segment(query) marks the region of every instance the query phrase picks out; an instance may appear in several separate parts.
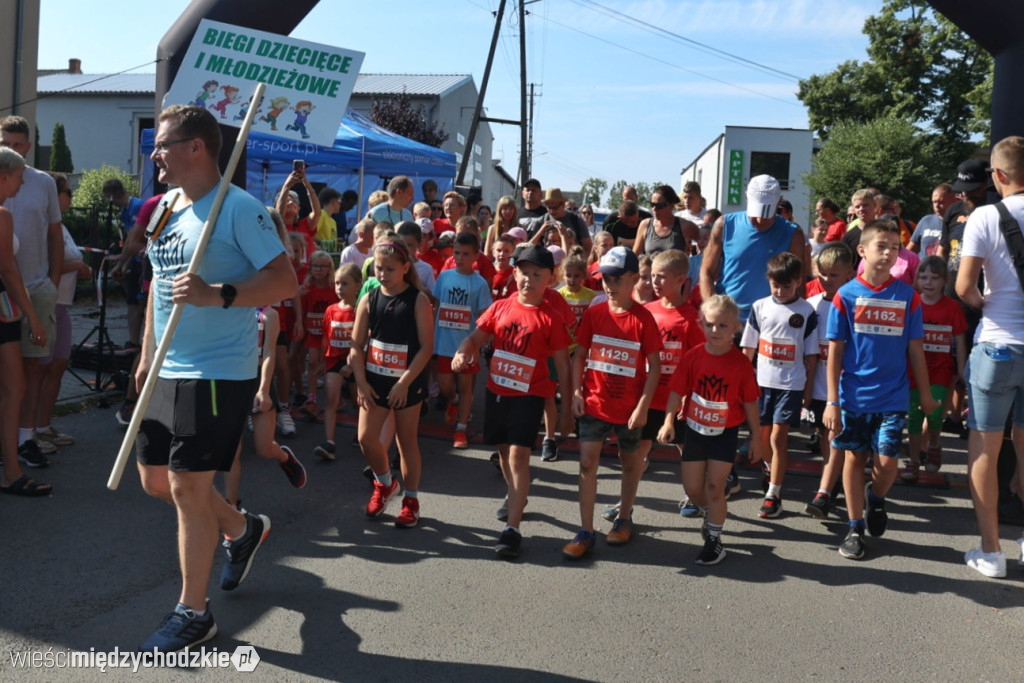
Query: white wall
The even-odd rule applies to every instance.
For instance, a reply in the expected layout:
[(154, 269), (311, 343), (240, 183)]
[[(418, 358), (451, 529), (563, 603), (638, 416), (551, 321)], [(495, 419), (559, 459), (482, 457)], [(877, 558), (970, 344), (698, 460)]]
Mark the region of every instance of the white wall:
[[(745, 208), (745, 190), (752, 174), (751, 152), (781, 152), (789, 154), (789, 178), (777, 178), (783, 185), (783, 197), (792, 203), (794, 211), (794, 220), (806, 230), (809, 226), (813, 204), (809, 189), (803, 181), (803, 175), (810, 172), (813, 158), (813, 134), (810, 130), (726, 126), (725, 133), (701, 153), (681, 174), (681, 184), (692, 179), (700, 182), (709, 208), (717, 208), (725, 213), (739, 211)], [(741, 192), (738, 203), (728, 203), (730, 153), (735, 150), (742, 151), (742, 169)]]
[(126, 172), (137, 173), (139, 119), (154, 117), (152, 94), (131, 96), (102, 94), (103, 95), (49, 96), (37, 102), (37, 116), (40, 141), (48, 146), (51, 142), (54, 124), (60, 123), (64, 125), (67, 143), (71, 150), (75, 173), (98, 168), (104, 164), (114, 166)]

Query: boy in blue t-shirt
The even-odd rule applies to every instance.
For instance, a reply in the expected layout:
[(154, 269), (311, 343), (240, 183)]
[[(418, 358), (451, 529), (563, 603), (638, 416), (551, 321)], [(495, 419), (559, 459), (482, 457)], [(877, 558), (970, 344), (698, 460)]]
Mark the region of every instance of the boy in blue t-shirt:
[[(843, 480), (849, 518), (849, 532), (838, 550), (843, 557), (858, 559), (864, 557), (864, 528), (874, 536), (883, 536), (888, 523), (884, 498), (898, 474), (898, 457), (909, 404), (908, 360), (918, 386), (929, 386), (923, 346), (922, 304), (916, 290), (890, 275), (901, 245), (899, 227), (889, 220), (874, 220), (863, 226), (857, 251), (866, 265), (862, 274), (839, 289), (828, 317), (827, 334), (829, 341), (827, 406), (823, 415), (826, 428), (839, 432), (831, 445), (848, 452), (844, 465)], [(871, 481), (864, 488), (864, 468), (870, 451), (876, 453)], [(922, 410), (927, 413), (938, 407), (930, 395), (921, 395)]]
[(440, 393), (449, 401), (444, 416), (447, 424), (455, 424), (453, 448), (468, 448), (467, 426), (473, 402), (473, 384), (480, 367), (474, 363), (458, 373), (452, 372), (451, 361), (460, 345), (476, 328), (476, 320), (492, 303), (490, 284), (472, 268), (479, 254), (479, 240), (473, 233), (464, 232), (456, 235), (453, 245), (454, 269), (441, 271), (435, 285), (434, 294), (438, 301), (435, 329), (436, 370)]

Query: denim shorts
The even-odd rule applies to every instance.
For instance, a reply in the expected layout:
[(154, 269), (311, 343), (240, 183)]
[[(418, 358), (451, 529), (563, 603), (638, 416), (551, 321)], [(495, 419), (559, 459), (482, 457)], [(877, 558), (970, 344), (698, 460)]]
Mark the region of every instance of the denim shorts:
[(907, 423), (907, 412), (894, 411), (867, 413), (854, 413), (843, 409), (842, 414), (842, 430), (832, 441), (832, 446), (838, 449), (856, 452), (865, 452), (872, 451), (880, 456), (898, 457), (902, 441), (902, 433)]
[(1006, 420), (1015, 402), (1013, 421), (1016, 425), (1024, 427), (1024, 345), (1002, 345), (982, 342), (974, 346), (970, 355), (967, 370), (968, 397), (969, 403), (968, 428), (982, 432), (1002, 432), (1005, 428)]

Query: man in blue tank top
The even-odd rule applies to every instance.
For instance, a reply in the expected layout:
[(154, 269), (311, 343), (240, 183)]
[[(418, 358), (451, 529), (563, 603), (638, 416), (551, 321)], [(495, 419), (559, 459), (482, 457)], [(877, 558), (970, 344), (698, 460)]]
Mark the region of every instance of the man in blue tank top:
[[(772, 256), (787, 251), (795, 255), (803, 262), (805, 253), (805, 236), (797, 226), (775, 213), (781, 197), (780, 185), (776, 179), (768, 175), (760, 175), (750, 179), (747, 190), (747, 211), (725, 214), (715, 222), (702, 261), (699, 283), (702, 297), (705, 301), (717, 292), (730, 295), (740, 307), (741, 320), (745, 322), (753, 302), (770, 295), (769, 284), (766, 275), (766, 263)], [(807, 266), (803, 263), (803, 274), (807, 273)]]

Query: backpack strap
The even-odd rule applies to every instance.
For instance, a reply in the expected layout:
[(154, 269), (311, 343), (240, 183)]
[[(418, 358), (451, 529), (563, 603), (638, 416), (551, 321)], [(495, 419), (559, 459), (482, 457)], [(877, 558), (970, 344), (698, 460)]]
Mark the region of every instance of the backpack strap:
[(1004, 202), (1000, 201), (995, 205), (1000, 217), (999, 226), (1005, 240), (1022, 289), (1024, 291), (1024, 236), (1017, 221), (1011, 215)]

